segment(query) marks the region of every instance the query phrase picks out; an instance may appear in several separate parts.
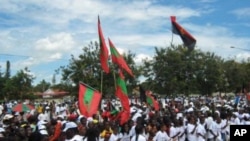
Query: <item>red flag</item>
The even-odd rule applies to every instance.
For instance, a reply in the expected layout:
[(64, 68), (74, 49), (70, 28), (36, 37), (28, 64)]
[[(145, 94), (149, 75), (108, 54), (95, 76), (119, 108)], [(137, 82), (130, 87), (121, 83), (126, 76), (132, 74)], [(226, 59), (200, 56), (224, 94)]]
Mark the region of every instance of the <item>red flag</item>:
[(82, 115), (83, 115), (87, 117), (91, 117), (95, 114), (97, 113), (98, 108), (101, 98), (101, 93), (99, 91), (95, 90), (94, 89), (90, 87), (85, 84), (81, 83), (79, 83), (79, 95), (78, 99), (79, 109)]
[(159, 109), (159, 105), (158, 101), (154, 98), (151, 91), (146, 91), (147, 101), (147, 102), (150, 106), (154, 107), (154, 108), (157, 112)]
[(185, 46), (188, 47), (189, 50), (193, 50), (196, 44), (196, 39), (188, 32), (181, 26), (176, 22), (176, 18), (175, 16), (171, 16), (170, 19), (171, 19), (172, 27), (172, 32), (175, 34), (179, 35), (181, 38)]
[(100, 20), (98, 15), (98, 31), (99, 37), (100, 53), (100, 58), (101, 66), (104, 71), (104, 72), (109, 73), (108, 58), (109, 57), (108, 54), (108, 50), (105, 42), (104, 35), (103, 36)]
[(116, 96), (120, 99), (121, 104), (123, 108), (123, 112), (122, 110), (119, 114), (120, 120), (120, 124), (122, 125), (128, 121), (130, 116), (130, 109), (129, 100), (128, 98), (126, 84), (124, 78), (124, 74), (123, 76), (121, 69), (119, 72), (119, 76), (117, 80)]
[(131, 70), (128, 66), (126, 62), (123, 57), (124, 56), (121, 56), (119, 52), (117, 50), (113, 44), (110, 39), (108, 39), (109, 41), (110, 50), (111, 52), (112, 62), (116, 64), (122, 69), (123, 69), (132, 76), (133, 76), (133, 74)]

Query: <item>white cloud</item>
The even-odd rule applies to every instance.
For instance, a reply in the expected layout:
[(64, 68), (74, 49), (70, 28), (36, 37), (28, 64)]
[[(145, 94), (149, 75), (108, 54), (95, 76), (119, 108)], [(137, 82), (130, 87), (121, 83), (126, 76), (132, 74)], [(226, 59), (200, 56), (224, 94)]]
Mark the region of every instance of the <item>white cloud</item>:
[(42, 51), (56, 52), (60, 51), (61, 52), (67, 52), (74, 48), (75, 43), (73, 38), (72, 37), (69, 33), (59, 33), (52, 35), (48, 37), (41, 39), (37, 40), (35, 44), (35, 49), (40, 52), (40, 51), (44, 52)]
[(250, 7), (246, 7), (248, 8), (244, 8), (233, 10), (232, 13), (240, 17), (241, 18), (243, 18), (250, 17)]

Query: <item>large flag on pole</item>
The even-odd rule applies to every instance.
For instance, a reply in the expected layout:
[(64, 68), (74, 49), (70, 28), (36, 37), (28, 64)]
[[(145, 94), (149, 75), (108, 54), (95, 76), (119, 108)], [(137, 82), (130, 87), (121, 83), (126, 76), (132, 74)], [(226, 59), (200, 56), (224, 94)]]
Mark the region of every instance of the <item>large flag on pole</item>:
[(100, 53), (100, 58), (101, 66), (103, 70), (105, 73), (109, 73), (109, 69), (108, 60), (109, 56), (108, 55), (108, 49), (105, 42), (104, 35), (103, 36), (100, 20), (98, 15), (98, 33), (99, 37)]
[(193, 50), (196, 44), (196, 39), (188, 32), (181, 26), (176, 22), (176, 17), (174, 16), (169, 17), (171, 18), (172, 28), (172, 32), (175, 34), (179, 35), (181, 38), (184, 44), (189, 50)]
[(117, 78), (117, 82), (116, 95), (120, 100), (123, 108), (124, 110), (129, 111), (130, 109), (129, 100), (128, 98), (126, 84), (124, 79), (125, 79), (123, 74), (121, 70), (119, 70), (119, 77)]
[(98, 91), (83, 83), (79, 83), (79, 94), (78, 101), (79, 109), (81, 114), (87, 117), (91, 117), (95, 114), (97, 113), (99, 105), (101, 98), (101, 93)]
[(120, 55), (120, 54), (113, 44), (110, 39), (108, 39), (109, 41), (110, 50), (111, 54), (112, 62), (116, 64), (122, 69), (124, 70), (132, 76), (133, 76), (133, 74), (131, 70), (128, 66), (122, 55)]
[(122, 125), (128, 121), (130, 116), (130, 109), (129, 100), (128, 98), (126, 85), (124, 76), (121, 69), (120, 71), (119, 69), (119, 76), (117, 80), (116, 96), (120, 99), (121, 104), (123, 108), (124, 109), (120, 112), (119, 116), (120, 114), (120, 124)]

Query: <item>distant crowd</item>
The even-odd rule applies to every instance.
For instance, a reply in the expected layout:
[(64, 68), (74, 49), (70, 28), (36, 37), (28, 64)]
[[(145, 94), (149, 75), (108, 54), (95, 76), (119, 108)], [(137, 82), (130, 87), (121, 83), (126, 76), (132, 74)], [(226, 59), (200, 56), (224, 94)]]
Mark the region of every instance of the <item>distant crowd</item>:
[[(27, 102), (19, 101), (14, 101), (2, 102), (0, 105), (0, 141), (230, 141), (230, 125), (250, 125), (250, 105), (248, 98), (249, 94), (237, 94), (232, 98), (225, 96), (213, 96), (175, 97), (157, 98), (161, 110), (156, 110), (152, 107), (136, 98), (130, 98), (130, 116), (126, 123), (122, 125), (114, 118), (115, 114), (108, 114), (114, 109), (118, 111), (122, 109), (120, 101), (116, 99), (104, 99), (101, 101), (99, 111), (91, 117), (86, 117), (79, 112), (77, 101), (62, 102), (48, 101), (45, 100), (40, 102), (34, 101)], [(32, 107), (27, 110), (27, 108), (19, 111), (14, 111), (12, 108), (21, 103), (24, 105), (31, 105)]]

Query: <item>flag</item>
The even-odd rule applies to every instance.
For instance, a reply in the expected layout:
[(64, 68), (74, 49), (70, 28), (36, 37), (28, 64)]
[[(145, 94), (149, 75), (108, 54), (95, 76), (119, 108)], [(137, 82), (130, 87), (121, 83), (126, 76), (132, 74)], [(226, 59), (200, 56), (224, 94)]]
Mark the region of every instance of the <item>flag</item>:
[(172, 32), (175, 34), (179, 35), (181, 38), (185, 46), (188, 47), (189, 50), (193, 50), (196, 44), (196, 39), (188, 32), (181, 26), (176, 22), (176, 17), (174, 16), (169, 17), (171, 18), (172, 28)]
[(148, 104), (152, 107), (154, 107), (154, 108), (157, 112), (159, 109), (159, 105), (158, 101), (153, 97), (155, 96), (153, 96), (151, 91), (146, 91), (146, 93), (147, 99), (146, 99)]
[(91, 117), (95, 114), (97, 113), (98, 108), (101, 98), (101, 93), (99, 91), (95, 90), (92, 88), (83, 83), (79, 83), (79, 95), (78, 99), (79, 109), (81, 114), (87, 117)]
[(142, 86), (140, 84), (139, 86), (140, 97), (141, 105), (144, 101), (146, 104), (146, 93)]
[(123, 76), (121, 69), (119, 72), (119, 76), (117, 80), (116, 96), (120, 99), (122, 105), (124, 110), (129, 111), (130, 109), (129, 100), (128, 98), (126, 84), (124, 78), (124, 74)]
[(122, 69), (123, 69), (132, 76), (133, 76), (133, 74), (131, 70), (128, 66), (126, 62), (123, 57), (124, 56), (121, 56), (113, 44), (109, 38), (108, 41), (109, 39), (109, 43), (111, 54), (112, 62), (116, 64)]
[(108, 50), (105, 42), (104, 35), (103, 36), (100, 20), (98, 15), (98, 31), (99, 37), (100, 53), (100, 58), (101, 66), (105, 73), (109, 73), (108, 58), (109, 58), (108, 54)]
[(121, 70), (119, 70), (119, 76), (117, 80), (116, 95), (120, 100), (121, 104), (123, 108), (123, 109), (119, 114), (120, 120), (120, 124), (122, 125), (128, 121), (130, 116), (130, 108), (129, 101), (127, 93), (127, 91), (124, 75), (123, 75)]

